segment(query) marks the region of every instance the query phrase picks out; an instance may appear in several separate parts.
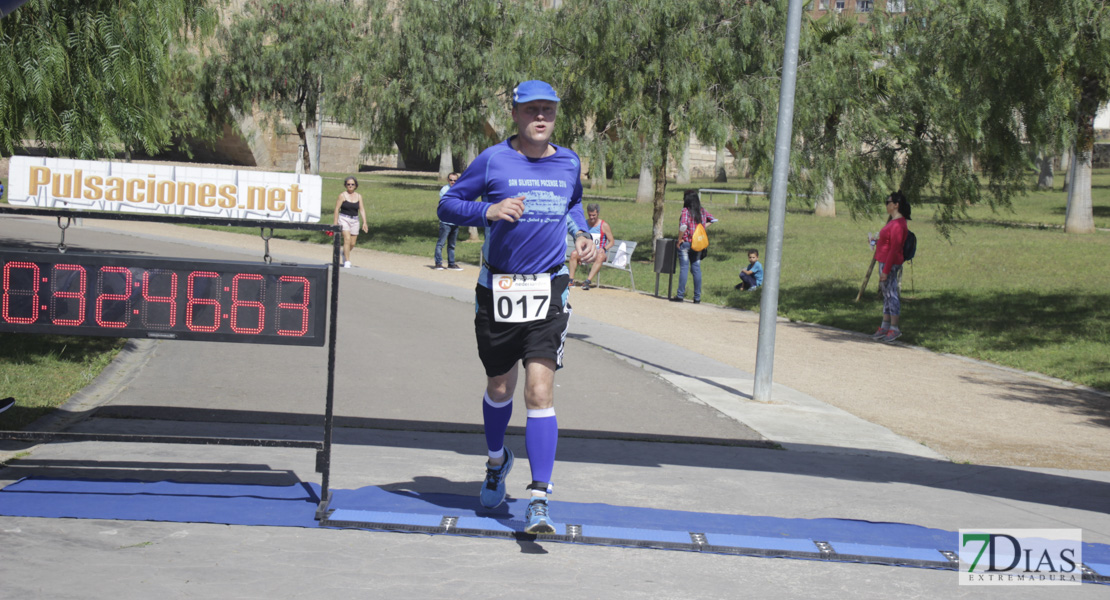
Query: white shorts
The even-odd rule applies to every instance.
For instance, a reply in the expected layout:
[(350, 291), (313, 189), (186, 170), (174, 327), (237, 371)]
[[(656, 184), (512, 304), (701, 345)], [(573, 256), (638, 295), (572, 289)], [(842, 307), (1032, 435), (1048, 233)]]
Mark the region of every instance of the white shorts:
[(340, 214), (338, 223), (341, 227), (342, 231), (354, 235), (358, 235), (360, 226), (359, 217)]

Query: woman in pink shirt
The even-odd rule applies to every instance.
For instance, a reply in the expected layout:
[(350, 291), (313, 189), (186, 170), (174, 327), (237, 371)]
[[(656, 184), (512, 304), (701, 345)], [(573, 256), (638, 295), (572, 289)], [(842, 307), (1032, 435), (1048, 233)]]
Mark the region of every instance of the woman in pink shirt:
[(907, 222), (911, 217), (911, 207), (901, 190), (891, 194), (886, 200), (885, 207), (889, 216), (887, 224), (880, 231), (875, 250), (875, 259), (880, 268), (880, 288), (883, 298), (883, 322), (872, 337), (883, 342), (892, 342), (902, 334), (899, 328), (900, 308), (900, 280), (904, 262), (903, 247), (908, 231)]
[(701, 224), (707, 228), (712, 223), (718, 221), (710, 213), (701, 207), (698, 192), (694, 190), (687, 190), (684, 195), (684, 205), (680, 218), (680, 231), (677, 249), (680, 266), (679, 286), (676, 295), (669, 300), (676, 302), (682, 302), (685, 296), (688, 273), (693, 272), (694, 291), (693, 303), (700, 303), (702, 280), (700, 261), (706, 255), (706, 250), (698, 251), (691, 250), (692, 238), (697, 225)]

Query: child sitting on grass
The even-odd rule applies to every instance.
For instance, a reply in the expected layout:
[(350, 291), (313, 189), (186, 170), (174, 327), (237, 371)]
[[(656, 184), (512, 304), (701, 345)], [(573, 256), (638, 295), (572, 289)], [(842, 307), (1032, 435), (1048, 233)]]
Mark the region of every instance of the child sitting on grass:
[(740, 269), (739, 276), (742, 282), (735, 286), (735, 289), (744, 290), (753, 290), (757, 288), (762, 284), (763, 278), (763, 268), (758, 259), (759, 255), (758, 250), (749, 248), (748, 253), (749, 264), (747, 269)]

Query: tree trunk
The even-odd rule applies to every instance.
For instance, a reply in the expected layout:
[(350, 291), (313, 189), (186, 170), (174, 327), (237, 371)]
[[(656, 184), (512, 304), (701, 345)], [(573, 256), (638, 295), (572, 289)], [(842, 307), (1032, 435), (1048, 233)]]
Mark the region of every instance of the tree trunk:
[(592, 156), (589, 175), (590, 179), (590, 187), (593, 189), (605, 189), (607, 186), (607, 178), (605, 152), (603, 143), (599, 139), (592, 153)]
[(319, 175), (322, 164), (321, 158), (322, 146), (322, 135), (323, 121), (318, 119), (314, 121), (311, 125), (309, 140), (311, 150), (310, 154), (313, 156), (312, 167), (312, 174)]
[[(478, 154), (477, 145), (471, 142), (466, 145), (466, 152), (464, 169), (468, 167), (476, 158)], [(481, 241), (480, 237), (479, 228), (471, 225), (468, 229), (468, 236), (467, 241), (473, 242), (477, 242)]]
[(1040, 166), (1039, 165), (1038, 188), (1042, 190), (1052, 190), (1054, 183), (1054, 172), (1053, 168), (1054, 158), (1051, 154), (1042, 153), (1039, 160)]
[(1098, 96), (1085, 88), (1079, 102), (1075, 143), (1071, 158), (1071, 175), (1069, 182), (1065, 223), (1065, 232), (1075, 234), (1089, 234), (1095, 232), (1091, 189), (1092, 164), (1095, 138), (1094, 123), (1099, 103), (1092, 99)]
[(446, 142), (441, 150), (439, 161), (438, 176), (438, 180), (442, 182), (446, 181), (449, 175), (454, 169), (453, 165), (452, 148), (450, 142)]
[(1067, 205), (1064, 232), (1076, 234), (1087, 234), (1094, 233), (1093, 208), (1091, 190), (1092, 162), (1092, 148), (1082, 149), (1077, 146), (1072, 157), (1072, 174), (1067, 197)]
[(644, 203), (652, 201), (654, 194), (654, 189), (652, 173), (652, 150), (645, 141), (644, 148), (644, 153), (635, 201), (638, 203)]
[(725, 164), (727, 150), (724, 144), (722, 144), (717, 146), (715, 155), (714, 166), (714, 182), (721, 183), (727, 182), (727, 174)]
[(676, 179), (676, 185), (688, 185), (691, 183), (690, 164), (691, 159), (690, 156), (691, 142), (692, 134), (685, 139), (678, 164)]
[(835, 194), (835, 184), (831, 174), (825, 175), (825, 186), (819, 191), (815, 206), (815, 215), (819, 217), (836, 217)]
[(301, 142), (301, 157), (303, 161), (303, 172), (307, 173), (311, 171), (312, 165), (312, 160), (310, 154), (308, 143), (306, 126), (304, 122), (298, 122), (297, 127), (298, 136)]
[(1072, 150), (1066, 147), (1060, 157), (1059, 167), (1064, 173), (1064, 181), (1062, 187), (1062, 191), (1067, 192), (1069, 189), (1072, 175), (1071, 166), (1072, 161), (1071, 158)]
[(312, 147), (314, 151), (315, 160), (313, 164), (313, 174), (319, 175), (322, 165), (322, 149), (323, 127), (324, 120), (323, 111), (323, 100), (322, 81), (321, 86), (318, 92), (316, 105), (315, 116), (313, 120), (313, 134), (314, 138)]
[(654, 250), (654, 241), (664, 237), (664, 219), (665, 193), (667, 181), (665, 175), (665, 163), (655, 167), (655, 179), (653, 192), (652, 233), (652, 245)]
[(657, 155), (655, 159), (655, 177), (653, 199), (653, 225), (652, 246), (654, 255), (654, 241), (663, 237), (665, 197), (665, 192), (667, 183), (666, 171), (669, 154), (669, 144), (672, 136), (670, 115), (664, 103), (659, 132), (656, 138), (658, 140)]

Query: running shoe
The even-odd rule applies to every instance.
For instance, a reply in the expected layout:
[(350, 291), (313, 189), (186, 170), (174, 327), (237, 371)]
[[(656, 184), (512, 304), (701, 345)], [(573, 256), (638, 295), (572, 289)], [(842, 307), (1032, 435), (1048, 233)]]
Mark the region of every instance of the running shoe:
[(433, 269), (439, 271), (444, 270), (444, 266), (440, 263), (436, 263)]
[(351, 266), (352, 266), (350, 261), (345, 261), (343, 267), (346, 268), (351, 268)]
[(587, 279), (582, 283), (581, 288), (583, 291), (587, 291), (590, 289), (591, 285), (591, 280)]
[(15, 398), (11, 397), (0, 400), (0, 412), (3, 412), (13, 407), (15, 403)]
[(890, 329), (881, 340), (885, 343), (891, 343), (902, 335), (901, 331), (897, 329)]
[(683, 302), (683, 297), (678, 296), (674, 296), (669, 299), (670, 301), (675, 302)]
[(889, 330), (881, 327), (880, 327), (870, 336), (876, 340), (880, 340), (884, 338)]
[(495, 508), (503, 502), (506, 496), (506, 490), (505, 479), (513, 467), (514, 459), (513, 453), (505, 447), (505, 461), (498, 467), (491, 467), (487, 461), (485, 478), (480, 493), (480, 503), (487, 508)]
[(447, 268), (450, 270), (458, 271), (462, 271), (464, 269), (463, 268), (456, 264), (449, 264)]
[(526, 513), (526, 517), (528, 524), (525, 529), (525, 533), (534, 534), (554, 534), (556, 531), (555, 526), (548, 514), (548, 505), (546, 497), (533, 497), (530, 502)]

